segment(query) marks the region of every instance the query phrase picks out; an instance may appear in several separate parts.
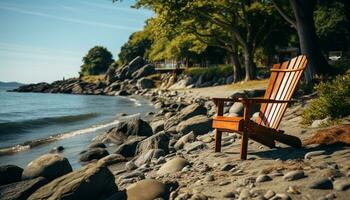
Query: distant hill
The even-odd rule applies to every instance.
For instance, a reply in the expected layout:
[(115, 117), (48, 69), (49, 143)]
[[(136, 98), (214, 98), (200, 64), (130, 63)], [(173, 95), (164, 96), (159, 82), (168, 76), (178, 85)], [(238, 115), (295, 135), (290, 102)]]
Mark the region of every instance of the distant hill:
[(9, 88), (16, 88), (22, 85), (25, 85), (23, 83), (15, 82), (1, 82), (0, 80), (0, 87), (6, 88), (4, 87)]

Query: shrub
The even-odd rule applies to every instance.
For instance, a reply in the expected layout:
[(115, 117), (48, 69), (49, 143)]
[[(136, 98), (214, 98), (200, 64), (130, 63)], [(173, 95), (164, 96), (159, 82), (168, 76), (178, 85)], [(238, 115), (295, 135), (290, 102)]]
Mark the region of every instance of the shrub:
[(198, 77), (202, 75), (203, 75), (206, 80), (209, 80), (213, 78), (214, 77), (225, 77), (229, 76), (233, 74), (233, 69), (232, 65), (220, 65), (218, 66), (208, 67), (204, 68), (200, 67), (189, 68), (185, 70), (185, 74), (186, 74), (193, 77)]
[(334, 80), (327, 82), (322, 82), (316, 86), (315, 90), (316, 89), (318, 93), (318, 98), (311, 101), (309, 107), (304, 110), (303, 115), (303, 122), (306, 124), (311, 124), (313, 120), (319, 119), (323, 119), (329, 117), (332, 119), (336, 119), (341, 118), (350, 114), (350, 74), (345, 75), (337, 76)]

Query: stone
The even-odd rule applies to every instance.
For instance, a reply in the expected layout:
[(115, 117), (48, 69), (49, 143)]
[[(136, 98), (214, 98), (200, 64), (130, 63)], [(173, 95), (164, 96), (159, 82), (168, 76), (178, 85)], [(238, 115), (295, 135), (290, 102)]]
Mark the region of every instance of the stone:
[(316, 120), (313, 121), (311, 125), (311, 128), (317, 128), (323, 125), (327, 124), (327, 123), (330, 119), (328, 116), (327, 118)]
[(124, 90), (121, 90), (117, 92), (114, 94), (117, 96), (127, 96), (131, 95), (128, 91)]
[(235, 102), (231, 107), (230, 106), (229, 113), (233, 113), (237, 115), (238, 116), (242, 116), (244, 108), (243, 104), (239, 102)]
[(251, 198), (250, 195), (250, 194), (249, 190), (244, 188), (244, 189), (241, 190), (239, 197), (240, 200), (247, 200)]
[(219, 169), (222, 171), (228, 171), (235, 167), (235, 165), (229, 164), (225, 164)]
[(128, 160), (125, 157), (119, 154), (111, 154), (107, 156), (102, 158), (98, 161), (99, 164), (108, 166), (109, 165), (115, 164), (118, 163), (125, 162)]
[(192, 143), (186, 143), (184, 147), (184, 149), (187, 153), (191, 153), (190, 152), (202, 149), (205, 149), (209, 147), (204, 143), (200, 141), (196, 141)]
[(234, 192), (228, 192), (224, 194), (223, 197), (226, 198), (235, 198), (235, 196), (236, 196)]
[(175, 126), (181, 122), (186, 120), (192, 117), (199, 115), (206, 115), (207, 113), (207, 109), (203, 106), (196, 103), (194, 103), (184, 108), (179, 112), (167, 120), (164, 125), (164, 129), (167, 130), (171, 127)]
[(304, 171), (302, 170), (294, 170), (296, 171), (291, 171), (285, 174), (283, 178), (286, 180), (291, 181), (300, 179), (305, 177)]
[(125, 157), (134, 157), (135, 155), (136, 150), (138, 143), (142, 141), (145, 137), (134, 137), (136, 138), (128, 139), (126, 142), (119, 146), (117, 148), (115, 151), (116, 154), (119, 154)]
[(90, 143), (89, 148), (106, 148), (106, 145), (104, 143), (96, 142), (91, 144)]
[(118, 181), (120, 182), (124, 179), (129, 179), (137, 177), (137, 178), (141, 179), (141, 180), (145, 178), (144, 172), (143, 174), (142, 172), (135, 170), (137, 171), (133, 171), (129, 173), (124, 174), (120, 176), (119, 175)]
[(161, 198), (168, 199), (169, 195), (169, 189), (166, 185), (159, 181), (152, 179), (144, 179), (133, 184), (126, 188), (127, 199), (130, 200), (153, 200), (157, 198)]
[(315, 156), (323, 155), (325, 152), (324, 150), (318, 150), (320, 151), (315, 151), (309, 152), (305, 154), (304, 159), (306, 160), (310, 159)]
[(63, 151), (64, 149), (64, 147), (62, 146), (57, 146), (59, 147), (55, 147), (51, 149), (49, 153), (59, 153)]
[(309, 188), (314, 189), (333, 189), (333, 185), (332, 181), (327, 178), (320, 178), (312, 182), (309, 186)]
[(154, 133), (157, 133), (164, 130), (164, 120), (159, 120), (157, 121), (156, 121), (152, 123), (151, 124), (152, 129)]
[(152, 159), (157, 159), (162, 156), (165, 156), (164, 150), (160, 149), (151, 149), (146, 152), (138, 156), (137, 158), (133, 159), (135, 165), (139, 167), (145, 164), (146, 164), (150, 163)]
[(264, 198), (267, 199), (269, 199), (273, 197), (273, 195), (274, 197), (276, 193), (274, 191), (270, 190), (269, 190), (264, 194)]
[(183, 158), (177, 157), (174, 158), (168, 161), (164, 164), (161, 167), (157, 172), (158, 176), (159, 175), (171, 174), (182, 170), (185, 166), (189, 164), (187, 160)]
[(8, 184), (15, 182), (21, 181), (21, 180), (23, 169), (17, 166), (13, 165), (2, 165), (4, 166), (0, 166), (0, 186)]
[(163, 131), (151, 136), (144, 140), (139, 143), (138, 144), (136, 148), (135, 155), (139, 155), (146, 152), (151, 149), (162, 149), (166, 155), (169, 151), (168, 147), (169, 145), (170, 135), (168, 134)]
[(186, 134), (192, 131), (197, 135), (201, 135), (206, 134), (210, 131), (212, 130), (212, 119), (211, 119), (204, 115), (197, 115), (179, 123), (176, 128), (176, 131), (183, 134)]
[(96, 164), (90, 164), (78, 170), (65, 175), (54, 180), (40, 188), (29, 197), (29, 200), (44, 199), (101, 199), (105, 198), (118, 191), (113, 174), (109, 170), (107, 167)]
[(265, 182), (273, 180), (272, 179), (270, 176), (266, 175), (260, 175), (256, 178), (256, 182), (260, 183), (261, 182)]
[(196, 138), (196, 134), (195, 136), (194, 132), (191, 132), (183, 136), (178, 140), (177, 141), (174, 146), (175, 149), (178, 150), (182, 149), (186, 143), (193, 142)]
[(94, 160), (98, 160), (104, 157), (109, 155), (108, 151), (106, 149), (102, 148), (91, 148), (93, 149), (88, 149), (88, 150), (81, 153), (79, 157), (79, 161), (84, 162), (88, 162)]
[(125, 165), (125, 169), (129, 171), (131, 171), (135, 169), (137, 169), (137, 168), (136, 164), (132, 161), (128, 161), (130, 162), (126, 162)]
[(271, 200), (291, 200), (291, 198), (288, 194), (282, 193), (277, 193), (276, 195), (271, 198)]
[(153, 135), (153, 131), (150, 125), (146, 122), (138, 117), (131, 117), (124, 121), (120, 122), (117, 126), (107, 131), (106, 137), (105, 137), (104, 141), (111, 142), (112, 142), (119, 145), (124, 143), (128, 138), (130, 136), (144, 136), (148, 137)]
[(296, 186), (289, 186), (287, 190), (288, 193), (293, 194), (300, 194), (300, 192)]
[(38, 177), (30, 180), (26, 180), (9, 184), (1, 186), (0, 187), (0, 199), (3, 200), (23, 200), (28, 199), (28, 197), (38, 189), (49, 182), (46, 179), (42, 177)]
[(43, 177), (50, 181), (55, 179), (68, 173), (72, 172), (72, 168), (68, 160), (64, 157), (58, 154), (45, 154), (30, 162), (24, 169), (22, 174), (22, 178), (23, 180), (36, 178), (37, 177)]
[(132, 74), (133, 79), (137, 79), (156, 73), (155, 68), (153, 64), (147, 64), (145, 65), (136, 71)]
[(214, 176), (212, 175), (208, 175), (203, 179), (206, 181), (211, 182), (209, 181), (214, 181)]
[(137, 83), (137, 87), (140, 89), (150, 89), (155, 87), (154, 81), (152, 79), (146, 78), (142, 78), (138, 80)]
[(349, 189), (350, 188), (350, 184), (349, 180), (344, 179), (342, 180), (336, 180), (333, 182), (333, 186), (335, 190), (340, 191), (345, 191)]

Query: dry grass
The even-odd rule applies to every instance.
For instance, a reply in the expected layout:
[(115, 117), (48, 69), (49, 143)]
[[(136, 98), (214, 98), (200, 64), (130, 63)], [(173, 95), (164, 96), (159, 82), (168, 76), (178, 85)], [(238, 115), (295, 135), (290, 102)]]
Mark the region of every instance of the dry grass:
[(265, 79), (261, 80), (258, 80), (246, 81), (235, 83), (236, 84), (227, 85), (228, 89), (235, 90), (242, 90), (251, 89), (266, 88), (268, 84), (269, 80), (270, 79)]
[(316, 133), (310, 138), (304, 141), (304, 145), (317, 144), (325, 145), (338, 144), (345, 144), (350, 145), (350, 125), (338, 125), (340, 126), (335, 126), (330, 128), (319, 131)]
[(86, 82), (92, 83), (96, 83), (95, 82), (104, 80), (104, 76), (106, 75), (88, 75), (90, 76), (86, 76), (82, 77), (82, 80)]
[(297, 160), (293, 160), (291, 161), (285, 161), (281, 163), (278, 163), (263, 169), (262, 172), (266, 174), (268, 174), (272, 172), (272, 171), (279, 170), (286, 170), (290, 171), (295, 170), (301, 170), (305, 167), (305, 163), (303, 161)]

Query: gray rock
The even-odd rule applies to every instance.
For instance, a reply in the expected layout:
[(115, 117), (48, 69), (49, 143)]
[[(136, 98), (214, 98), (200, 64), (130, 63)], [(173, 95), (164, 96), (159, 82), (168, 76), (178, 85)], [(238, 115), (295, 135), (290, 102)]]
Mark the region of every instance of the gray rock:
[(164, 130), (164, 120), (161, 120), (151, 123), (151, 126), (154, 133), (157, 133)]
[(147, 64), (145, 65), (133, 73), (132, 76), (134, 79), (138, 79), (155, 73), (155, 68), (153, 64)]
[(183, 134), (186, 134), (192, 131), (197, 135), (207, 134), (208, 132), (212, 130), (212, 119), (211, 119), (204, 115), (197, 115), (179, 123), (176, 128), (176, 131)]
[(271, 200), (291, 200), (291, 198), (288, 194), (282, 193), (277, 193), (276, 195), (271, 198)]
[(285, 174), (283, 178), (286, 180), (291, 181), (300, 179), (305, 177), (304, 171), (302, 170), (298, 170), (294, 171), (291, 171)]
[(137, 87), (140, 89), (150, 89), (155, 87), (154, 81), (151, 79), (146, 78), (142, 78), (138, 80), (137, 83)]
[(241, 116), (243, 113), (244, 108), (243, 104), (239, 102), (236, 102), (230, 107), (229, 112), (229, 113), (233, 113), (239, 115), (237, 116)]
[(211, 182), (209, 181), (214, 181), (215, 180), (213, 175), (208, 175), (203, 179), (206, 181)]
[(89, 149), (80, 154), (79, 159), (79, 161), (84, 162), (88, 162), (94, 160), (98, 160), (104, 157), (109, 155), (108, 151), (106, 149), (102, 148), (91, 148), (93, 149)]
[(350, 188), (350, 184), (349, 180), (343, 179), (345, 180), (336, 180), (333, 182), (333, 186), (335, 190), (340, 191), (344, 191), (349, 189)]
[(151, 200), (159, 198), (169, 199), (169, 190), (168, 186), (159, 181), (152, 179), (146, 179), (137, 182), (127, 187), (126, 191), (127, 195), (127, 199), (134, 200)]
[(163, 164), (163, 165), (157, 172), (158, 175), (162, 175), (174, 173), (182, 170), (185, 166), (189, 164), (187, 160), (183, 158), (177, 157), (176, 157)]
[(22, 178), (23, 180), (36, 178), (37, 177), (43, 177), (50, 181), (68, 173), (72, 171), (72, 168), (68, 160), (62, 156), (57, 154), (46, 154), (38, 158), (29, 163), (25, 168), (22, 174)]
[(258, 182), (265, 182), (273, 180), (272, 179), (270, 176), (266, 175), (260, 175), (256, 178), (256, 182), (260, 183)]
[(244, 188), (244, 189), (241, 190), (239, 197), (240, 200), (247, 200), (251, 198), (250, 195), (250, 194), (249, 190)]
[(168, 119), (164, 125), (165, 130), (168, 130), (169, 128), (174, 126), (180, 123), (181, 122), (186, 120), (197, 115), (206, 115), (207, 113), (207, 109), (203, 106), (200, 105), (196, 103), (194, 104), (192, 104), (184, 108), (179, 112), (175, 115)]
[(309, 188), (314, 189), (333, 189), (333, 185), (332, 181), (327, 178), (323, 178), (319, 179), (313, 182), (309, 185)]
[(178, 140), (177, 141), (174, 146), (175, 149), (178, 150), (182, 149), (186, 143), (193, 142), (195, 140), (196, 136), (194, 133), (195, 132), (191, 132), (183, 136)]
[(128, 91), (124, 90), (121, 90), (117, 92), (116, 91), (115, 95), (120, 96), (127, 96), (131, 95)]
[(116, 192), (117, 192), (118, 188), (115, 184), (115, 180), (113, 175), (107, 167), (95, 164), (90, 164), (77, 171), (72, 172), (54, 180), (48, 184), (40, 188), (29, 197), (29, 200), (44, 199), (102, 199), (107, 197)]
[(106, 137), (104, 141), (112, 142), (119, 145), (125, 142), (129, 136), (144, 136), (148, 137), (153, 135), (153, 131), (151, 127), (148, 123), (137, 117), (133, 117), (135, 118), (129, 118), (125, 121), (122, 122), (117, 125), (118, 126), (107, 131)]
[(115, 164), (118, 163), (125, 162), (128, 160), (125, 157), (119, 154), (112, 154), (110, 155), (109, 155), (100, 159), (98, 162), (99, 164), (108, 166), (109, 165)]
[(231, 84), (233, 81), (233, 76), (229, 76), (226, 78), (226, 82), (224, 83), (228, 84)]
[(137, 178), (141, 179), (145, 179), (145, 177), (144, 173), (141, 172), (136, 170), (137, 171), (133, 171), (129, 173), (124, 174), (120, 176), (119, 176), (118, 180), (119, 182), (123, 180), (121, 179), (128, 179), (137, 177)]
[(29, 196), (42, 186), (48, 183), (47, 179), (46, 179), (42, 177), (38, 177), (30, 180), (26, 180), (6, 185), (0, 187), (0, 199), (5, 200), (24, 200), (28, 199)]
[(327, 124), (327, 122), (328, 122), (330, 118), (328, 116), (327, 118), (316, 120), (313, 121), (311, 125), (311, 128), (317, 128), (323, 125)]
[(320, 151), (315, 151), (309, 152), (305, 154), (304, 159), (308, 160), (309, 159), (310, 159), (315, 156), (323, 155), (325, 152), (324, 150), (318, 150)]
[(151, 149), (147, 151), (147, 152), (140, 155), (136, 158), (133, 160), (136, 166), (140, 167), (141, 166), (145, 164), (146, 164), (150, 163), (152, 159), (158, 159), (160, 157), (165, 155), (164, 150), (160, 149)]
[(228, 171), (235, 167), (235, 165), (229, 164), (225, 164), (219, 169), (222, 171)]
[(59, 147), (55, 147), (49, 151), (51, 152), (49, 153), (59, 153), (63, 151), (64, 149), (64, 147), (62, 146), (57, 146)]
[(184, 149), (187, 153), (191, 153), (190, 152), (198, 150), (207, 148), (208, 146), (204, 143), (200, 141), (196, 141), (192, 143), (189, 143), (185, 144)]
[(119, 146), (117, 148), (115, 151), (116, 154), (119, 154), (125, 157), (134, 157), (135, 155), (136, 150), (138, 143), (142, 141), (145, 137), (134, 137), (136, 138), (128, 139), (126, 142)]
[(234, 192), (228, 192), (224, 194), (223, 197), (226, 198), (235, 198), (235, 196), (236, 196)]
[(169, 145), (170, 136), (168, 133), (162, 132), (160, 132), (156, 134), (151, 136), (144, 140), (139, 143), (138, 144), (136, 148), (135, 155), (139, 155), (143, 153), (145, 153), (151, 149), (162, 149), (166, 155), (169, 151), (168, 147)]
[(89, 148), (106, 148), (105, 144), (104, 143), (96, 142), (91, 144), (90, 143)]
[(137, 168), (136, 164), (132, 161), (128, 161), (130, 162), (125, 163), (125, 168), (127, 171), (131, 171), (135, 169), (137, 169)]
[(23, 169), (17, 166), (13, 165), (2, 165), (4, 166), (0, 166), (0, 186), (8, 184), (15, 182), (21, 181), (21, 180)]

